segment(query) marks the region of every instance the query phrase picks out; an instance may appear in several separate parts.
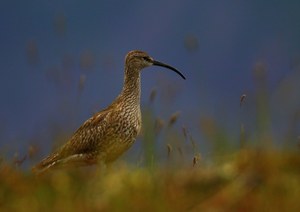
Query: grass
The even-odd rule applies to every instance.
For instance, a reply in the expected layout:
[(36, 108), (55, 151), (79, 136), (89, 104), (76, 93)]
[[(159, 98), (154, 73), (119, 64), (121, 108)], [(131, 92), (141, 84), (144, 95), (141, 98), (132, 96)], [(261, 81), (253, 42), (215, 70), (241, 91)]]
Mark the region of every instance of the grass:
[(128, 211), (264, 211), (300, 211), (299, 199), (300, 193), (300, 156), (298, 151), (281, 151), (273, 149), (255, 149), (249, 148), (240, 150), (208, 165), (200, 162), (196, 166), (186, 165), (176, 168), (167, 165), (148, 168), (132, 166), (121, 161), (116, 162), (110, 169), (102, 169), (98, 167), (69, 170), (57, 170), (42, 176), (37, 176), (14, 167), (2, 161), (0, 176), (0, 211), (7, 211)]

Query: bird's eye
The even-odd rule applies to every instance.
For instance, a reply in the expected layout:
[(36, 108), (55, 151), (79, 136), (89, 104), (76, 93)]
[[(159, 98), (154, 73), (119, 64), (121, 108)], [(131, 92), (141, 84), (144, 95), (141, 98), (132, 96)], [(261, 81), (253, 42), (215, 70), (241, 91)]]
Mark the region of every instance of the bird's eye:
[(145, 56), (143, 58), (144, 60), (149, 62), (150, 60), (150, 58)]

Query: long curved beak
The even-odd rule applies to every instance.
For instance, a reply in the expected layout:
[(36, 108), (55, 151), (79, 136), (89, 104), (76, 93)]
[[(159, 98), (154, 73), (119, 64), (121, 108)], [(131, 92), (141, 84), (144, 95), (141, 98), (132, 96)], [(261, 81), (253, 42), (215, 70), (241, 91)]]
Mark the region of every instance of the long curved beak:
[(184, 75), (179, 71), (173, 67), (169, 65), (162, 63), (158, 61), (153, 60), (153, 65), (158, 66), (164, 67), (169, 69), (175, 72), (179, 75), (185, 80), (186, 79)]

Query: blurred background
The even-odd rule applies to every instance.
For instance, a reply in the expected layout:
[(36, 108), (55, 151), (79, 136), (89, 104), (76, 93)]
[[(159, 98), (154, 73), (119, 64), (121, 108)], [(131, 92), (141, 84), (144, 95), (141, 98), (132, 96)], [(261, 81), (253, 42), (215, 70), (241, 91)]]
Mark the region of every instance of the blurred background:
[[(167, 142), (183, 141), (189, 136), (201, 154), (209, 154), (212, 143), (217, 140), (219, 147), (225, 139), (234, 146), (240, 146), (242, 141), (250, 143), (260, 142), (259, 137), (280, 147), (296, 148), (300, 138), (300, 20), (300, 1), (240, 1), (236, 0), (220, 1), (184, 1), (176, 0), (156, 1), (119, 1), (81, 1), (59, 0), (49, 1), (29, 0), (25, 1), (17, 0), (13, 1), (3, 0), (0, 4), (0, 74), (0, 154), (21, 158), (27, 153), (39, 149), (39, 159), (50, 151), (57, 143), (66, 141), (75, 130), (94, 113), (110, 104), (121, 90), (123, 81), (124, 57), (128, 51), (136, 49), (146, 51), (157, 60), (174, 66), (186, 76), (186, 81), (166, 69), (155, 67), (146, 68), (142, 74), (142, 106), (147, 120), (144, 126), (155, 125), (155, 131), (165, 130), (164, 134), (157, 136), (157, 146), (163, 145), (162, 149), (166, 153)], [(141, 142), (137, 142), (131, 153), (141, 155)], [(169, 140), (160, 145), (159, 140), (164, 141)]]

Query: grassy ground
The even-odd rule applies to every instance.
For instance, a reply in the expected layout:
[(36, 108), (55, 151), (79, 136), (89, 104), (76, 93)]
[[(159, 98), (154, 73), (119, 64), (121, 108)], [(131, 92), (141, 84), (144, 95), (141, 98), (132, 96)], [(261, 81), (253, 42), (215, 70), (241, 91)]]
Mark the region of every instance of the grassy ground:
[(148, 168), (144, 167), (130, 166), (120, 160), (107, 170), (99, 167), (70, 170), (59, 170), (40, 176), (36, 176), (28, 172), (20, 170), (2, 160), (0, 175), (0, 211), (139, 211), (300, 211), (299, 197), (300, 193), (300, 157), (299, 152), (258, 149), (241, 149), (235, 153), (231, 153), (208, 164), (200, 161), (194, 166), (190, 164), (175, 168), (167, 165)]

